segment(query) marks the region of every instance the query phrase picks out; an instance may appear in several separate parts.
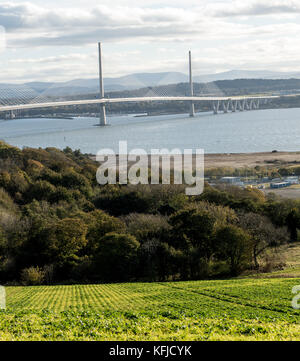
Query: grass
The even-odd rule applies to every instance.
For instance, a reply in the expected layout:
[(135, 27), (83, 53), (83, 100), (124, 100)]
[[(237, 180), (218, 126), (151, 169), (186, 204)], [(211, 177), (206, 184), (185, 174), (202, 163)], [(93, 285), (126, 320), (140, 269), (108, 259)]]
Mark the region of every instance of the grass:
[(275, 189), (266, 189), (264, 190), (265, 194), (273, 193), (284, 198), (291, 199), (295, 199), (295, 200), (299, 199), (300, 188), (292, 188), (290, 185), (290, 187)]
[(92, 285), (17, 287), (7, 287), (7, 310), (0, 312), (0, 340), (300, 340), (300, 310), (294, 310), (291, 306), (292, 295), (291, 290), (293, 286), (300, 284), (300, 279), (273, 279), (241, 279), (214, 281), (199, 281), (168, 283), (137, 283)]
[(271, 273), (264, 273), (250, 274), (249, 277), (251, 278), (255, 277), (256, 278), (300, 278), (300, 243), (298, 242), (296, 243), (290, 243), (286, 245), (280, 247), (278, 252), (281, 256), (282, 260), (286, 263), (284, 269), (270, 272)]

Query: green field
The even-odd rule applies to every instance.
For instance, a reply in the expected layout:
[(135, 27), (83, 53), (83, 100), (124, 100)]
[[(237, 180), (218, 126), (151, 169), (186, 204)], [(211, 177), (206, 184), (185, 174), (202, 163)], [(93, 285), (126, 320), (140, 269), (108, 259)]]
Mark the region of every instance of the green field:
[(300, 279), (240, 279), (220, 281), (200, 281), (169, 283), (145, 283), (94, 285), (17, 287), (7, 287), (7, 311), (0, 311), (0, 340), (300, 340), (300, 310), (294, 310), (291, 306), (292, 295), (291, 290), (293, 286), (300, 284)]

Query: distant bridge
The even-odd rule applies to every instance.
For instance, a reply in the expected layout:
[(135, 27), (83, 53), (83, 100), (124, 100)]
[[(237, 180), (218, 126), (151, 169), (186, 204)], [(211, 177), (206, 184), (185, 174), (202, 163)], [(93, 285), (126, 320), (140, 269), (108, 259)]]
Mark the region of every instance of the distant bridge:
[[(4, 105), (0, 106), (0, 112), (10, 112), (10, 118), (14, 118), (14, 111), (21, 110), (25, 110), (43, 108), (52, 108), (64, 106), (96, 104), (100, 104), (100, 121), (99, 125), (107, 125), (105, 108), (105, 104), (136, 102), (170, 101), (185, 101), (190, 103), (190, 115), (192, 118), (195, 114), (194, 103), (197, 102), (208, 101), (213, 103), (212, 106), (214, 113), (217, 114), (220, 110), (226, 113), (229, 111), (242, 111), (246, 110), (259, 109), (261, 99), (263, 100), (279, 98), (282, 96), (272, 95), (252, 96), (250, 95), (225, 97), (227, 96), (195, 96), (193, 89), (192, 71), (191, 50), (189, 53), (189, 76), (190, 96), (158, 96), (123, 98), (105, 98), (104, 95), (103, 76), (102, 67), (102, 54), (101, 43), (98, 43), (99, 59), (99, 75), (100, 99), (73, 100), (46, 102), (32, 103), (9, 105)], [(300, 95), (300, 94), (291, 94), (284, 97), (294, 97)]]
[(155, 96), (153, 97), (143, 97), (121, 98), (110, 98), (94, 99), (78, 100), (58, 101), (42, 103), (34, 103), (0, 106), (0, 112), (34, 109), (42, 108), (57, 107), (75, 105), (100, 104), (124, 103), (129, 102), (142, 102), (165, 101), (187, 101), (191, 102), (206, 101), (211, 101), (216, 103), (216, 108), (219, 101), (219, 109), (226, 110), (234, 110), (255, 109), (257, 105), (257, 101), (264, 99), (279, 98), (281, 96), (236, 96), (228, 97), (184, 96), (162, 96), (164, 97)]

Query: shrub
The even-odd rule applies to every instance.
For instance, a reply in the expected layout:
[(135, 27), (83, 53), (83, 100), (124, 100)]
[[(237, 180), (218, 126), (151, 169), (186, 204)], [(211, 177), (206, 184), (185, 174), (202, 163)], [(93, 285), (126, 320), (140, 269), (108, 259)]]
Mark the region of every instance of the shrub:
[(55, 191), (57, 189), (52, 184), (47, 181), (38, 181), (32, 185), (29, 192), (28, 191), (27, 196), (28, 200), (32, 200), (35, 199), (40, 201), (41, 200), (48, 200)]
[(10, 212), (8, 213), (16, 213), (17, 209), (17, 208), (12, 198), (11, 197), (4, 189), (0, 188), (0, 210), (6, 210)]
[(274, 271), (283, 270), (286, 265), (286, 260), (284, 255), (279, 251), (275, 249), (271, 250), (266, 254), (262, 258), (262, 264), (258, 270), (264, 273), (268, 273)]
[(45, 265), (43, 269), (44, 274), (44, 278), (47, 285), (52, 284), (54, 279), (54, 265), (52, 264), (48, 264), (50, 265)]
[(22, 284), (27, 286), (32, 285), (39, 285), (43, 284), (45, 277), (45, 273), (41, 268), (37, 267), (30, 267), (22, 270), (21, 275), (21, 280)]

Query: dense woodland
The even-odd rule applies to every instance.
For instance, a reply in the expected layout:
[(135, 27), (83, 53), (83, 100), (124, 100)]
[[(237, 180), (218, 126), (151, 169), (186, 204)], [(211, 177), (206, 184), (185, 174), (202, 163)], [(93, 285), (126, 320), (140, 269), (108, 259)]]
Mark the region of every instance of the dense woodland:
[(273, 196), (266, 198), (261, 191), (253, 189), (242, 189), (234, 187), (213, 188), (207, 185), (202, 195), (188, 198), (184, 191), (185, 187), (176, 185), (126, 185), (98, 185), (95, 177), (98, 164), (87, 156), (67, 148), (62, 151), (54, 148), (40, 149), (25, 148), (21, 150), (0, 141), (0, 283), (47, 284), (69, 282), (92, 282), (185, 280), (235, 276), (244, 272), (263, 272), (282, 267), (284, 263), (278, 251), (283, 244), (297, 241), (297, 233), (300, 226), (300, 201), (280, 200)]

